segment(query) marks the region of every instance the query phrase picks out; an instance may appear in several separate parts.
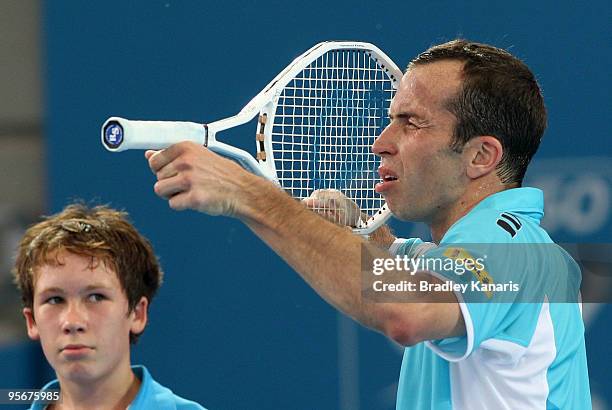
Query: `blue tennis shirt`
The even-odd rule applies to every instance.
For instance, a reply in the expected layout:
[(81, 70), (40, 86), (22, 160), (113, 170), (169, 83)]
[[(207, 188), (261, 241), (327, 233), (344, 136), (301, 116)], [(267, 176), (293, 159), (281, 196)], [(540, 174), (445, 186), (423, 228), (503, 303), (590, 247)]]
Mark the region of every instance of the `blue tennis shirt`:
[[(528, 293), (483, 292), (478, 290), (455, 291), (466, 326), (466, 336), (424, 342), (405, 349), (398, 388), (397, 410), (420, 409), (448, 410), (453, 409), (563, 409), (574, 410), (591, 409), (581, 305), (577, 303), (560, 303), (563, 295), (577, 289), (580, 283), (580, 271), (577, 264), (559, 247), (555, 245), (540, 224), (543, 213), (543, 192), (533, 188), (516, 188), (497, 193), (486, 198), (452, 226), (443, 237), (438, 248), (427, 253), (426, 259), (458, 254), (475, 258), (489, 256), (484, 269), (473, 269), (462, 275), (443, 267), (430, 271), (441, 280), (457, 283), (472, 281), (500, 284), (516, 283)], [(397, 240), (390, 251), (399, 255), (407, 254), (420, 239)]]
[[(126, 410), (206, 410), (199, 404), (182, 398), (176, 395), (169, 389), (156, 382), (144, 366), (132, 366), (132, 369), (137, 377), (141, 380), (140, 388), (136, 397)], [(60, 389), (59, 380), (53, 380), (43, 387), (42, 391), (56, 389)], [(29, 410), (44, 410), (47, 405), (40, 403), (34, 403)]]

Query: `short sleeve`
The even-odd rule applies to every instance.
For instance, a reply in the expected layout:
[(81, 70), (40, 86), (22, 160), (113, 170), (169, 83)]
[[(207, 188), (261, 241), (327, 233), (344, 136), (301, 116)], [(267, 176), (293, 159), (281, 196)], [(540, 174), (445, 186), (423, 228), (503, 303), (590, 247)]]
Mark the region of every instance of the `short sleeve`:
[(419, 238), (397, 238), (389, 248), (389, 252), (394, 255), (405, 255), (410, 256), (410, 251), (415, 247), (423, 243), (423, 241)]
[[(456, 295), (466, 327), (466, 336), (427, 341), (426, 345), (442, 358), (449, 361), (460, 361), (467, 357), (485, 341), (491, 339), (503, 339), (527, 346), (536, 324), (540, 303), (520, 303), (525, 296), (520, 286), (530, 287), (525, 268), (521, 263), (511, 263), (515, 256), (505, 248), (488, 245), (478, 245), (462, 244), (460, 245), (446, 245), (430, 250), (422, 260), (422, 268), (441, 281), (440, 285), (445, 287), (439, 291), (451, 291)], [(523, 315), (526, 309), (531, 310), (533, 314)]]

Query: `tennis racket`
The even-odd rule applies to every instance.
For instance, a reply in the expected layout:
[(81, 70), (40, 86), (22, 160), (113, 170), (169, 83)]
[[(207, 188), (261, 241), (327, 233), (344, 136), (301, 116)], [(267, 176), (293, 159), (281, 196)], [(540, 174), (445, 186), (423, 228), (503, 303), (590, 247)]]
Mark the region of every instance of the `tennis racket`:
[[(235, 160), (251, 172), (274, 181), (293, 197), (301, 200), (310, 196), (317, 189), (336, 189), (355, 202), (364, 216), (351, 225), (356, 233), (367, 235), (386, 221), (390, 213), (382, 197), (374, 191), (374, 186), (380, 180), (377, 170), (380, 160), (371, 152), (371, 145), (388, 123), (388, 110), (402, 75), (401, 70), (379, 49), (370, 43), (330, 41), (319, 43), (298, 57), (278, 75), (236, 115), (206, 124), (165, 121), (137, 121), (116, 117), (109, 118), (103, 125), (101, 135), (103, 145), (110, 151), (117, 152), (129, 149), (162, 149), (181, 141), (190, 140), (204, 145), (212, 151)], [(254, 147), (253, 154), (217, 140), (217, 133), (246, 123), (258, 116)]]

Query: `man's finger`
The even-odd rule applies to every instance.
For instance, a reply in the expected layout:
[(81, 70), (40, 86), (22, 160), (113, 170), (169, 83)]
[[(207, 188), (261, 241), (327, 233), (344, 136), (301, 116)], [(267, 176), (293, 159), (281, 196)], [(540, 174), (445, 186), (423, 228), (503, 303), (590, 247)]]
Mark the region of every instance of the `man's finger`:
[(310, 208), (320, 208), (324, 206), (324, 203), (315, 198), (311, 197), (307, 198), (303, 198), (302, 203), (306, 206)]
[(145, 152), (145, 157), (148, 161), (149, 160), (151, 156), (155, 155), (157, 153), (161, 151), (155, 150), (148, 150), (146, 151)]
[(155, 183), (154, 188), (155, 193), (159, 196), (168, 199), (179, 193), (186, 191), (190, 186), (186, 179), (180, 176), (176, 176), (161, 180)]
[(175, 169), (173, 165), (173, 163), (171, 163), (165, 166), (155, 174), (158, 180), (159, 181), (173, 177), (177, 175), (178, 175), (178, 173)]
[(156, 174), (158, 171), (178, 157), (182, 153), (184, 149), (184, 143), (177, 143), (163, 150), (155, 152), (155, 151), (147, 158), (148, 160), (151, 171)]
[(190, 208), (188, 193), (184, 192), (176, 194), (169, 199), (169, 204), (170, 208), (174, 210), (179, 211), (185, 210)]
[[(155, 173), (158, 180), (166, 179), (174, 176), (179, 173), (169, 164), (161, 168), (158, 172)], [(145, 157), (148, 161), (153, 156), (158, 154), (162, 151), (156, 150), (147, 150), (145, 153)], [(150, 170), (154, 172), (153, 169)]]

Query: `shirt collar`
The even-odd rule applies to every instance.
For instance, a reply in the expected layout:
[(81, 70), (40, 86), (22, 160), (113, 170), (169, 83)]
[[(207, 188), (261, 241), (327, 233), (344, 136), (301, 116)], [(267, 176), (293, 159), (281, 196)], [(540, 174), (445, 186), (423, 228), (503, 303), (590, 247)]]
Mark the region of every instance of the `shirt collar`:
[(539, 224), (544, 214), (544, 194), (540, 189), (528, 187), (522, 188), (515, 188), (502, 191), (489, 196), (484, 199), (472, 209), (470, 213), (478, 210), (493, 209), (506, 212), (516, 213), (533, 219)]
[(151, 387), (151, 382), (152, 378), (146, 367), (140, 365), (136, 365), (131, 367), (136, 377), (140, 379), (141, 383), (138, 393), (132, 402), (128, 407), (127, 410), (134, 409), (142, 408), (146, 408), (146, 401), (149, 396), (148, 392)]
[[(140, 380), (141, 384), (137, 395), (127, 409), (146, 408), (146, 401), (149, 396), (148, 391), (150, 388), (152, 378), (146, 367), (139, 365), (131, 366), (134, 373)], [(55, 379), (44, 386), (41, 390), (43, 391), (60, 389), (59, 380)], [(46, 410), (47, 404), (36, 402), (31, 406), (31, 410)]]
[[(40, 391), (58, 390), (60, 389), (59, 382), (57, 379), (55, 379), (45, 385)], [(48, 403), (43, 403), (39, 401), (36, 401), (31, 405), (30, 410), (43, 410), (47, 408), (48, 407)]]

